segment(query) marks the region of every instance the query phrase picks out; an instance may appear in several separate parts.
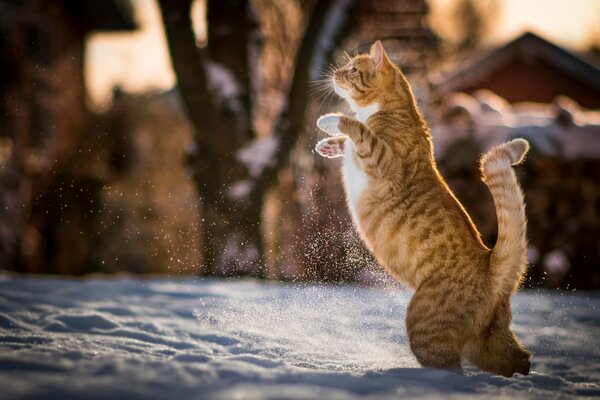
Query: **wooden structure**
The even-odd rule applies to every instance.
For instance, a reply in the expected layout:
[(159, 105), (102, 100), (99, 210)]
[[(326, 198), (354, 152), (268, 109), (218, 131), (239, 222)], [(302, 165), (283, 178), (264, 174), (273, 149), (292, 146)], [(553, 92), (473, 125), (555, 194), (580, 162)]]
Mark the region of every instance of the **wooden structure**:
[(439, 40), (427, 24), (426, 17), (429, 11), (427, 0), (407, 0), (403, 1), (389, 0), (369, 0), (359, 2), (357, 17), (357, 27), (354, 33), (354, 37), (361, 45), (368, 46), (376, 40), (382, 40), (387, 51), (395, 62), (400, 65), (404, 73), (410, 74), (426, 72), (432, 55), (437, 53)]
[[(0, 154), (0, 220), (0, 267), (30, 272), (41, 270), (41, 265), (49, 261), (48, 254), (43, 254), (43, 248), (53, 248), (54, 244), (43, 245), (49, 239), (44, 227), (49, 217), (35, 214), (35, 205), (48, 191), (56, 179), (57, 171), (76, 168), (69, 164), (72, 155), (80, 151), (81, 139), (90, 117), (84, 101), (83, 61), (85, 36), (92, 31), (131, 30), (135, 28), (130, 3), (122, 0), (92, 0), (83, 2), (75, 0), (58, 0), (54, 1), (32, 0), (16, 1), (0, 0), (0, 80)], [(74, 249), (78, 243), (71, 243)]]
[(593, 109), (600, 108), (600, 68), (590, 63), (578, 56), (532, 33), (528, 32), (480, 59), (459, 69), (435, 84), (435, 90), (439, 98), (453, 92), (472, 93), (480, 89), (489, 89), (511, 103), (530, 101), (530, 102), (551, 103), (558, 96), (565, 95), (571, 98), (583, 107)]

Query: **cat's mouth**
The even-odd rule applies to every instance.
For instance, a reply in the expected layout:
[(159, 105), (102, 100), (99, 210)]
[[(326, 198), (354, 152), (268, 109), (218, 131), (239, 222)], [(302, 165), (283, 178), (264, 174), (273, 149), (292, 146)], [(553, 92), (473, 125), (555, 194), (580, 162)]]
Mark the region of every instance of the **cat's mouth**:
[(338, 83), (336, 77), (334, 77), (333, 82), (333, 88), (336, 94), (345, 99), (349, 98), (350, 96), (349, 90), (345, 88)]

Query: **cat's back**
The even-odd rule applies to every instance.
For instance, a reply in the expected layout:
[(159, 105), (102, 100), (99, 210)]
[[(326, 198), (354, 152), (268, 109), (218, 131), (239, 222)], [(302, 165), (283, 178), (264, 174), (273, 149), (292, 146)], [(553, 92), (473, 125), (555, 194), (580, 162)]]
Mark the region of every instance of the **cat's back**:
[(456, 199), (434, 167), (418, 171), (411, 179), (405, 182), (388, 182), (384, 180), (374, 180), (366, 191), (358, 209), (361, 233), (365, 241), (379, 261), (383, 265), (398, 279), (409, 286), (415, 287), (436, 268), (446, 264), (451, 266), (457, 262), (475, 266), (483, 259), (488, 251), (481, 241), (479, 234), (464, 209)]

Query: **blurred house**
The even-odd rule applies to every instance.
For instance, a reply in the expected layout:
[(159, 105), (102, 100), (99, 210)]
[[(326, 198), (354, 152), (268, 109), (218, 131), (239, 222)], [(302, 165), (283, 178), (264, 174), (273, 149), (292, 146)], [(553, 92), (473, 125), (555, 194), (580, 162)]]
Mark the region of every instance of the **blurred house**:
[[(0, 267), (30, 272), (57, 270), (65, 261), (84, 262), (91, 239), (88, 219), (94, 212), (94, 207), (78, 210), (69, 209), (84, 203), (88, 206), (93, 203), (102, 180), (96, 167), (97, 153), (90, 152), (99, 127), (86, 107), (83, 77), (84, 38), (90, 31), (127, 31), (135, 29), (130, 3), (125, 0), (91, 0), (83, 2), (75, 0), (44, 1), (40, 0), (15, 1), (0, 0), (0, 161)], [(60, 220), (63, 224), (53, 224)]]
[(528, 32), (518, 38), (477, 60), (439, 80), (435, 85), (436, 93), (441, 97), (449, 93), (462, 92), (471, 94), (480, 89), (488, 89), (511, 103), (530, 101), (531, 102), (550, 103), (557, 97), (561, 95), (570, 97), (584, 108), (600, 108), (600, 68), (588, 62), (584, 59), (532, 33)]
[(494, 145), (516, 137), (525, 137), (533, 148), (525, 164), (518, 168), (519, 179), (524, 188), (527, 205), (531, 268), (529, 284), (568, 288), (600, 288), (600, 141), (600, 69), (532, 34), (528, 33), (491, 54), (438, 81), (434, 89), (438, 101), (432, 126), (437, 160), (450, 185), (474, 217), (488, 245), (493, 246), (496, 235), (495, 213), (492, 198), (480, 180), (477, 162), (479, 155)]

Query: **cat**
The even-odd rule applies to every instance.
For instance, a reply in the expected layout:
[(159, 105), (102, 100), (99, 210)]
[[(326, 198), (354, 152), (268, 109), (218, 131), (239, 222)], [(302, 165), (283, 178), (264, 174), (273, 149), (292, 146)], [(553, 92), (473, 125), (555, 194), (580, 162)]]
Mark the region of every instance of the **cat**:
[(318, 128), (332, 136), (316, 144), (316, 151), (322, 156), (332, 158), (343, 157), (343, 180), (348, 204), (352, 218), (362, 238), (379, 263), (400, 282), (415, 290), (407, 309), (406, 325), (410, 348), (422, 366), (462, 372), (461, 360), (465, 359), (482, 370), (509, 377), (515, 373), (528, 374), (530, 369), (530, 354), (510, 329), (511, 313), (509, 300), (520, 284), (527, 266), (526, 249), (526, 221), (523, 195), (511, 166), (521, 163), (529, 149), (528, 141), (516, 139), (493, 148), (481, 158), (480, 167), (484, 181), (493, 195), (498, 219), (498, 238), (494, 249), (487, 248), (468, 214), (439, 173), (434, 160), (432, 140), (426, 123), (418, 109), (408, 81), (397, 66), (391, 62), (381, 43), (376, 41), (368, 54), (355, 56), (343, 67), (335, 70), (331, 81), (336, 94), (348, 102), (355, 114), (354, 118), (337, 113), (321, 116), (317, 122)]

